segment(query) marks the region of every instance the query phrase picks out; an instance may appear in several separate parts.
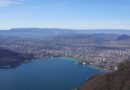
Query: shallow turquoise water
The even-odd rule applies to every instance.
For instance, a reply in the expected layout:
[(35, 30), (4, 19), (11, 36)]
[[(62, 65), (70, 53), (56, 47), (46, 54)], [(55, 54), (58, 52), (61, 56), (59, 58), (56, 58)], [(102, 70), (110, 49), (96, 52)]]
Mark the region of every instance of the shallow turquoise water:
[(100, 74), (102, 72), (99, 70), (88, 66), (84, 66), (77, 63), (77, 60), (75, 60), (67, 58), (49, 58), (51, 59), (46, 59), (33, 61), (29, 63), (24, 64), (16, 68), (12, 69), (0, 69), (0, 90), (71, 90), (77, 87), (78, 87), (84, 83), (85, 83), (88, 78), (89, 77), (96, 74)]

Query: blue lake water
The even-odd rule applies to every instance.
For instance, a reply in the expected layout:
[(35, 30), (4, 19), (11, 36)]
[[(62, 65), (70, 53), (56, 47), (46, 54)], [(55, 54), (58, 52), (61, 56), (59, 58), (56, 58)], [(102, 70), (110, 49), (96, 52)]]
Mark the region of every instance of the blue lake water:
[(24, 64), (16, 68), (12, 69), (0, 69), (0, 90), (71, 90), (80, 86), (85, 83), (88, 78), (89, 77), (93, 75), (99, 74), (102, 72), (99, 70), (85, 65), (81, 65), (77, 63), (77, 60), (66, 58), (49, 58), (51, 59), (36, 60), (29, 63)]

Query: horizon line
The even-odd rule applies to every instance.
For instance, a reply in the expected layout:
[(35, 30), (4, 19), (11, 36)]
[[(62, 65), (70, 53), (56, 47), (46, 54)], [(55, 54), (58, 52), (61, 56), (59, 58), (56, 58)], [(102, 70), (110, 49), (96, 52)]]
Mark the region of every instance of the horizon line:
[(48, 28), (44, 27), (46, 28), (36, 27), (22, 27), (18, 28), (12, 28), (4, 29), (0, 29), (2, 31), (6, 31), (16, 29), (61, 29), (66, 30), (64, 29), (69, 30), (130, 30), (130, 29), (126, 29), (118, 28), (99, 28), (95, 29), (97, 28), (93, 29), (91, 29), (87, 28), (89, 29), (85, 28), (87, 29), (83, 29), (69, 28), (55, 28), (49, 27), (51, 28), (46, 27)]

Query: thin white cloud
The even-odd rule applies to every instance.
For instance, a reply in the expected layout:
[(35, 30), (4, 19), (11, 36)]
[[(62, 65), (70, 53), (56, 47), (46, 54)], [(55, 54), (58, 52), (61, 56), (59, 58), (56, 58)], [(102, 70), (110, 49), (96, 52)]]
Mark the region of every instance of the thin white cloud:
[(25, 0), (0, 0), (0, 7), (8, 7), (12, 5), (20, 4)]

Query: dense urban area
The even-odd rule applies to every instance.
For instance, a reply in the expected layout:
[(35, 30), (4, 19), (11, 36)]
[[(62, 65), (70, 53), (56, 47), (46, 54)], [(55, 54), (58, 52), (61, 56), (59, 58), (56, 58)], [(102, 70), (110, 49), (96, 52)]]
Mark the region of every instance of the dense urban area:
[[(29, 54), (29, 60), (31, 55), (31, 59), (41, 58), (58, 57), (67, 57), (74, 58), (78, 59), (80, 64), (86, 64), (94, 66), (101, 68), (105, 70), (116, 70), (118, 69), (117, 65), (121, 62), (122, 62), (126, 60), (130, 57), (130, 36), (122, 34), (104, 33), (88, 33), (90, 34), (84, 33), (75, 33), (70, 30), (73, 33), (62, 34), (61, 32), (63, 31), (57, 30), (58, 31), (52, 33), (50, 29), (48, 36), (46, 36), (48, 32), (44, 31), (29, 30), (25, 31), (23, 29), (22, 33), (21, 30), (15, 31), (17, 30), (14, 30), (10, 31), (1, 31), (0, 38), (0, 48), (2, 49), (9, 50), (16, 53), (21, 54), (26, 54), (26, 60), (18, 60), (20, 61), (19, 64), (24, 62), (28, 59), (27, 57)], [(1, 64), (1, 61), (3, 61), (3, 59), (1, 59), (0, 63), (1, 67), (5, 67), (7, 66), (9, 67), (14, 65), (16, 64), (10, 65), (12, 64), (8, 63)], [(8, 57), (7, 55), (6, 58)], [(7, 62), (9, 61), (8, 59)]]

